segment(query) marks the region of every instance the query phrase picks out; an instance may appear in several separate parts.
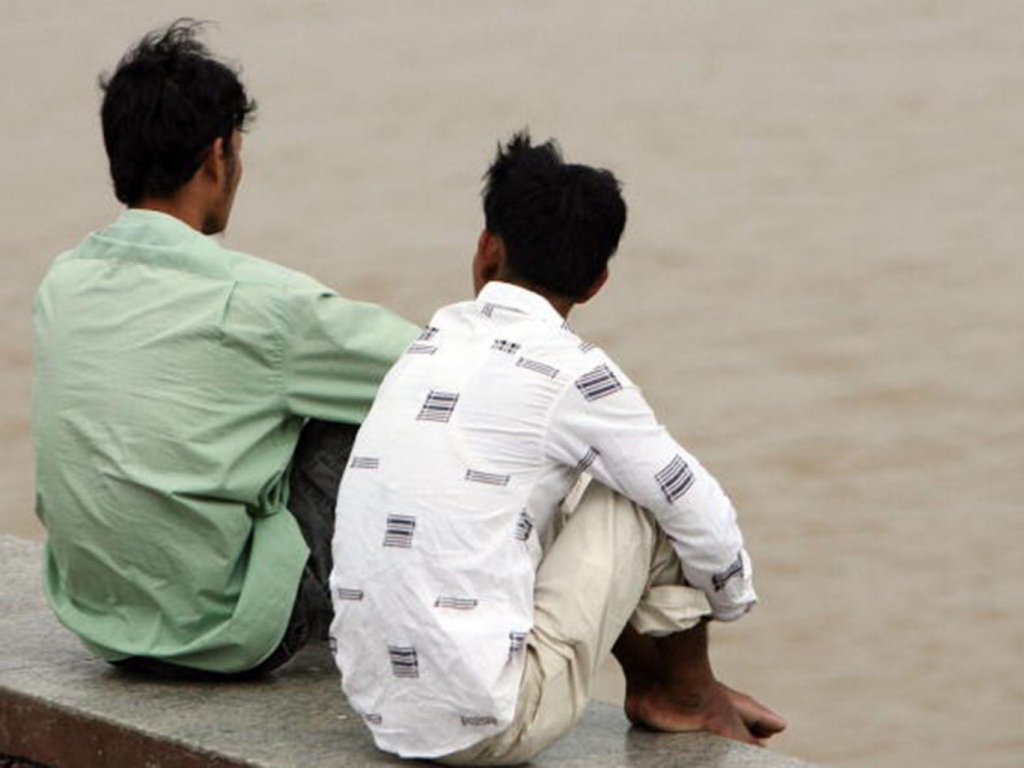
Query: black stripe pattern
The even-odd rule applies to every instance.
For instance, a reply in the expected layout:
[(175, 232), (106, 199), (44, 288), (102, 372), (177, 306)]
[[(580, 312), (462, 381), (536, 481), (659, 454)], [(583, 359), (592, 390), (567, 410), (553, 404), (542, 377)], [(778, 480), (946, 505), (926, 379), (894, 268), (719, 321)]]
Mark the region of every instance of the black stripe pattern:
[(430, 326), (426, 326), (423, 330), (418, 337), (418, 341), (428, 341), (432, 339), (440, 330), (436, 327)]
[(389, 645), (388, 649), (393, 675), (399, 678), (414, 679), (419, 677), (419, 669), (417, 653), (415, 648), (411, 646), (395, 646)]
[(744, 572), (742, 554), (738, 554), (736, 559), (725, 571), (712, 575), (712, 583), (716, 592), (721, 590), (729, 580), (737, 576), (742, 576)]
[(460, 396), (456, 393), (431, 390), (417, 417), (417, 420), (447, 423), (450, 419)]
[(606, 397), (622, 390), (622, 385), (610, 368), (606, 365), (600, 365), (576, 380), (575, 384), (586, 400), (593, 401)]
[(380, 464), (380, 459), (376, 457), (358, 456), (352, 456), (349, 464), (350, 468), (357, 469), (362, 469), (375, 470), (379, 468)]
[(520, 513), (517, 519), (515, 530), (515, 539), (521, 541), (526, 541), (529, 537), (534, 528), (534, 522), (532, 518), (524, 508)]
[(485, 303), (480, 310), (481, 314), (489, 318), (493, 316), (493, 314), (496, 309), (504, 311), (511, 312), (518, 314), (523, 314), (523, 311), (517, 308), (499, 304), (491, 303)]
[(600, 455), (600, 451), (592, 447), (590, 447), (584, 457), (580, 459), (575, 468), (576, 474), (581, 474), (589, 469), (594, 463)]
[(669, 463), (654, 476), (669, 504), (673, 503), (689, 489), (693, 482), (693, 473), (689, 466), (679, 455), (675, 455)]
[(362, 601), (364, 598), (364, 593), (362, 589), (346, 588), (343, 587), (336, 590), (336, 596), (339, 601)]
[(382, 724), (383, 720), (382, 716), (377, 713), (366, 713), (361, 716), (365, 722), (369, 724), (378, 726)]
[(528, 632), (513, 631), (509, 633), (510, 644), (509, 649), (510, 655), (521, 651), (525, 648)]
[(465, 480), (473, 482), (498, 486), (507, 486), (510, 481), (510, 475), (484, 472), (471, 469), (467, 469), (465, 476)]
[(408, 354), (432, 355), (437, 351), (437, 347), (433, 345), (417, 342), (412, 343), (405, 352)]
[(478, 599), (473, 598), (450, 596), (439, 596), (435, 601), (434, 606), (438, 608), (442, 608), (465, 611), (472, 610), (478, 606)]
[(579, 350), (583, 353), (589, 352), (596, 348), (595, 344), (589, 342), (583, 341), (578, 346)]
[(519, 357), (516, 366), (532, 371), (552, 379), (556, 377), (559, 373), (558, 369), (544, 363), (523, 357)]
[(495, 339), (492, 345), (491, 349), (509, 354), (513, 354), (518, 351), (521, 345), (518, 343), (503, 339)]
[(388, 515), (386, 523), (386, 529), (383, 547), (411, 548), (416, 524), (416, 517), (399, 515)]
[(463, 726), (468, 727), (493, 726), (497, 725), (497, 720), (495, 716), (476, 715), (471, 716), (463, 716), (460, 718)]

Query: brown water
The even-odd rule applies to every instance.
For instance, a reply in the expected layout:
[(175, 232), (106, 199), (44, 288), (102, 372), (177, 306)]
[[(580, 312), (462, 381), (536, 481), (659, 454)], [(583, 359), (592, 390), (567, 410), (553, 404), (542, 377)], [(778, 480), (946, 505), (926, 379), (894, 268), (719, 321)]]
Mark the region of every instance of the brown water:
[[(468, 261), (479, 227), (478, 181), (497, 139), (522, 126), (560, 138), (570, 159), (608, 165), (624, 178), (632, 217), (607, 291), (573, 318), (579, 331), (607, 347), (642, 386), (673, 432), (721, 478), (737, 503), (757, 569), (762, 603), (752, 616), (714, 631), (715, 661), (723, 677), (784, 712), (792, 723), (777, 749), (839, 766), (1018, 766), (1024, 764), (1024, 504), (1024, 307), (1024, 5), (1006, 2), (635, 2), (602, 9), (588, 2), (178, 2), (179, 11), (221, 20), (209, 41), (240, 62), (263, 111), (245, 146), (246, 175), (228, 243), (307, 271), (353, 296), (382, 302), (421, 322), (437, 305), (468, 296)], [(0, 241), (9, 268), (0, 285), (0, 494), (0, 530), (35, 537), (28, 413), (31, 370), (29, 307), (35, 286), (53, 255), (116, 215), (102, 156), (94, 79), (141, 32), (168, 19), (148, 4), (4, 0), (0, 41), (2, 127)]]

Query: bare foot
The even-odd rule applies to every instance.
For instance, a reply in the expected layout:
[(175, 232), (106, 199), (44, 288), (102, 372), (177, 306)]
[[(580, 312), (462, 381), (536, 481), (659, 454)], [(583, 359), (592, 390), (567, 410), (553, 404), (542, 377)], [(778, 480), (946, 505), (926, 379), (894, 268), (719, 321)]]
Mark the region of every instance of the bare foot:
[(758, 744), (786, 728), (786, 720), (749, 696), (715, 681), (708, 656), (706, 623), (701, 623), (691, 629), (656, 638), (641, 635), (630, 627), (623, 630), (612, 651), (623, 667), (626, 679), (625, 713), (632, 723), (660, 731), (678, 732), (704, 730), (745, 743)]
[(723, 685), (721, 685), (730, 701), (751, 734), (758, 739), (766, 739), (784, 730), (787, 726), (786, 720), (749, 696)]
[[(657, 731), (682, 732), (705, 730), (727, 738), (750, 744), (760, 744), (760, 736), (754, 732), (751, 724), (756, 724), (760, 732), (768, 733), (769, 727), (761, 727), (763, 722), (775, 727), (781, 719), (750, 698), (729, 689), (713, 680), (708, 686), (699, 689), (674, 687), (661, 682), (655, 682), (640, 686), (631, 686), (627, 693), (624, 709), (631, 722)], [(733, 696), (744, 698), (739, 707), (733, 702)], [(775, 732), (785, 726), (783, 721), (781, 727), (770, 731)]]

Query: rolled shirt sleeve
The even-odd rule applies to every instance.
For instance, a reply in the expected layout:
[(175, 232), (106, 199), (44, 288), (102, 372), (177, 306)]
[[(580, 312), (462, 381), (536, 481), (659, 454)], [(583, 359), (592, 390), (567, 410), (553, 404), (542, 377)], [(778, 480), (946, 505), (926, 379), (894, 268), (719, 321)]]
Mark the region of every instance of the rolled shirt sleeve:
[(611, 360), (593, 355), (592, 366), (577, 376), (555, 407), (546, 446), (552, 459), (590, 472), (595, 478), (651, 511), (672, 542), (680, 558), (686, 581), (706, 593), (715, 619), (727, 621), (739, 618), (757, 602), (752, 582), (752, 564), (744, 548), (733, 505), (715, 478), (660, 425), (640, 392)]

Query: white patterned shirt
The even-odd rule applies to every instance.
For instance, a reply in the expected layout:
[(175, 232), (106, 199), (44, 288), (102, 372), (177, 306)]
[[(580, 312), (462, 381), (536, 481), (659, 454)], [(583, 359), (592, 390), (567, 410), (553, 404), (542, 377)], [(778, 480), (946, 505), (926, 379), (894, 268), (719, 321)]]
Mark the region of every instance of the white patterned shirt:
[(510, 284), (490, 281), (475, 300), (442, 308), (389, 372), (360, 431), (338, 494), (331, 586), (336, 616), (331, 633), (346, 696), (373, 732), (378, 748), (407, 757), (435, 757), (464, 749), (507, 727), (513, 715), (524, 664), (525, 641), (533, 625), (533, 583), (556, 509), (583, 470), (651, 511), (678, 551), (686, 580), (706, 593), (716, 619), (737, 619), (755, 603), (750, 567), (732, 505), (714, 478), (660, 426), (638, 389), (602, 350), (580, 340), (543, 296)]

